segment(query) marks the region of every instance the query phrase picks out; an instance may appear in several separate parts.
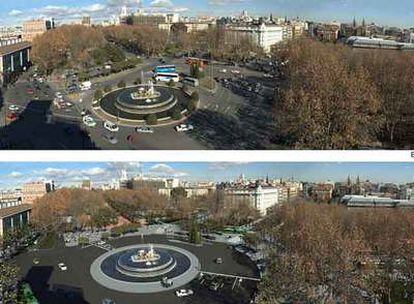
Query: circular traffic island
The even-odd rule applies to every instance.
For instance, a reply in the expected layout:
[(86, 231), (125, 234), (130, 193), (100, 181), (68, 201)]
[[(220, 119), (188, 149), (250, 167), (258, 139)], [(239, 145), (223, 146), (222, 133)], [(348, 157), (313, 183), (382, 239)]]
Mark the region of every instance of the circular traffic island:
[(188, 109), (191, 99), (191, 97), (180, 89), (170, 87), (155, 85), (150, 80), (148, 83), (131, 87), (121, 88), (108, 93), (96, 104), (95, 108), (103, 112), (103, 114), (124, 124), (139, 125), (146, 123), (150, 117), (161, 123), (165, 123), (172, 122), (177, 119), (177, 112), (180, 117), (187, 115), (190, 111)]
[(102, 255), (93, 262), (90, 269), (91, 275), (95, 281), (106, 288), (118, 291), (130, 293), (155, 293), (177, 288), (188, 284), (198, 276), (201, 266), (197, 257), (189, 251), (175, 246), (156, 244), (152, 245), (146, 244), (140, 244), (120, 248), (113, 250)]

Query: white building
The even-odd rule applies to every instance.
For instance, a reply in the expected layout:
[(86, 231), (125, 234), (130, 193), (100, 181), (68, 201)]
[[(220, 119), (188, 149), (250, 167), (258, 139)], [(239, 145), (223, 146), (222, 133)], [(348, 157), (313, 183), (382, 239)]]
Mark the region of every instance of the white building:
[(371, 196), (353, 195), (346, 195), (341, 198), (341, 203), (345, 204), (348, 207), (360, 207), (358, 208), (366, 207), (399, 208), (414, 208), (414, 200), (404, 199), (394, 199), (386, 197), (382, 197), (370, 195)]
[(260, 24), (247, 24), (230, 24), (226, 26), (226, 43), (237, 43), (244, 39), (250, 39), (254, 43), (262, 48), (265, 52), (269, 52), (272, 46), (282, 41), (283, 37), (284, 30), (282, 26), (278, 25), (270, 24), (268, 25), (264, 23)]
[(226, 189), (225, 192), (226, 196), (231, 198), (235, 202), (244, 202), (248, 203), (259, 211), (261, 215), (266, 215), (268, 209), (279, 203), (279, 189), (275, 187), (263, 187), (259, 185), (253, 188), (234, 188)]
[(405, 187), (401, 190), (400, 197), (401, 199), (410, 200), (414, 200), (414, 188)]

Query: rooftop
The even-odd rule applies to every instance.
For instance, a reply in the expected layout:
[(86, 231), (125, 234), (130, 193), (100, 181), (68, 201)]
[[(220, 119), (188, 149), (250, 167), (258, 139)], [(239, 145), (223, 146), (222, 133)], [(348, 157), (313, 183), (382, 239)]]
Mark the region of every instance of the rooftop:
[(6, 218), (23, 212), (28, 211), (32, 209), (32, 206), (27, 204), (22, 204), (24, 205), (20, 205), (8, 208), (2, 209), (0, 209), (0, 219)]
[(19, 42), (19, 43), (8, 45), (0, 46), (0, 56), (2, 56), (16, 52), (31, 47), (31, 43), (27, 42)]

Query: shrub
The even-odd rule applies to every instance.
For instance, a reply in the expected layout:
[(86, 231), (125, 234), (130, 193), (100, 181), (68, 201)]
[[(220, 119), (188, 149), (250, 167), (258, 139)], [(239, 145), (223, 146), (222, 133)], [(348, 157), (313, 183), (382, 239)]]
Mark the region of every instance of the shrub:
[(112, 91), (112, 87), (108, 85), (109, 86), (105, 86), (104, 88), (104, 92), (106, 93), (110, 93), (108, 92)]
[(156, 125), (158, 123), (158, 119), (156, 115), (155, 114), (151, 114), (147, 116), (146, 119), (146, 123), (149, 125)]
[(118, 88), (125, 88), (126, 86), (126, 85), (125, 81), (122, 80), (117, 84)]
[(175, 108), (173, 111), (171, 116), (173, 120), (179, 120), (183, 117), (182, 116), (181, 112), (179, 108)]
[(197, 102), (195, 101), (199, 101), (199, 96), (198, 92), (193, 92), (191, 95), (191, 100)]
[(99, 100), (102, 99), (103, 95), (103, 94), (102, 90), (98, 89), (99, 90), (96, 90), (94, 94), (94, 98), (95, 100)]
[(193, 111), (196, 109), (196, 102), (194, 100), (190, 100), (187, 105), (187, 107), (188, 111), (192, 112)]

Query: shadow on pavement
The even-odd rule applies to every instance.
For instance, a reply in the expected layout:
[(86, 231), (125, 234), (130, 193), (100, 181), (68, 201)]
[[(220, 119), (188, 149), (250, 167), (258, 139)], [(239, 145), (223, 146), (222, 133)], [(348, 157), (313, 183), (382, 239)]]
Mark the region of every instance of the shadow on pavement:
[(89, 304), (84, 298), (84, 294), (82, 289), (77, 287), (66, 285), (61, 284), (57, 284), (49, 285), (48, 283), (51, 276), (54, 270), (53, 266), (33, 266), (28, 272), (24, 280), (30, 285), (32, 289), (34, 294), (40, 303), (45, 304), (57, 304), (55, 303), (64, 304)]
[[(51, 116), (51, 109), (52, 101), (38, 100), (31, 101), (28, 105), (15, 121), (11, 122), (0, 130), (1, 138), (0, 149), (37, 150), (71, 150), (98, 149), (87, 133), (76, 124), (57, 120)], [(3, 99), (0, 96), (1, 104)], [(5, 114), (8, 109), (4, 109)]]
[(272, 119), (266, 117), (271, 113), (258, 113), (252, 109), (248, 104), (239, 109), (236, 115), (229, 115), (210, 110), (202, 109), (198, 110), (190, 117), (189, 122), (197, 126), (197, 129), (203, 130), (203, 133), (191, 132), (191, 136), (214, 149), (221, 150), (240, 150), (269, 149), (269, 146), (280, 144)]

